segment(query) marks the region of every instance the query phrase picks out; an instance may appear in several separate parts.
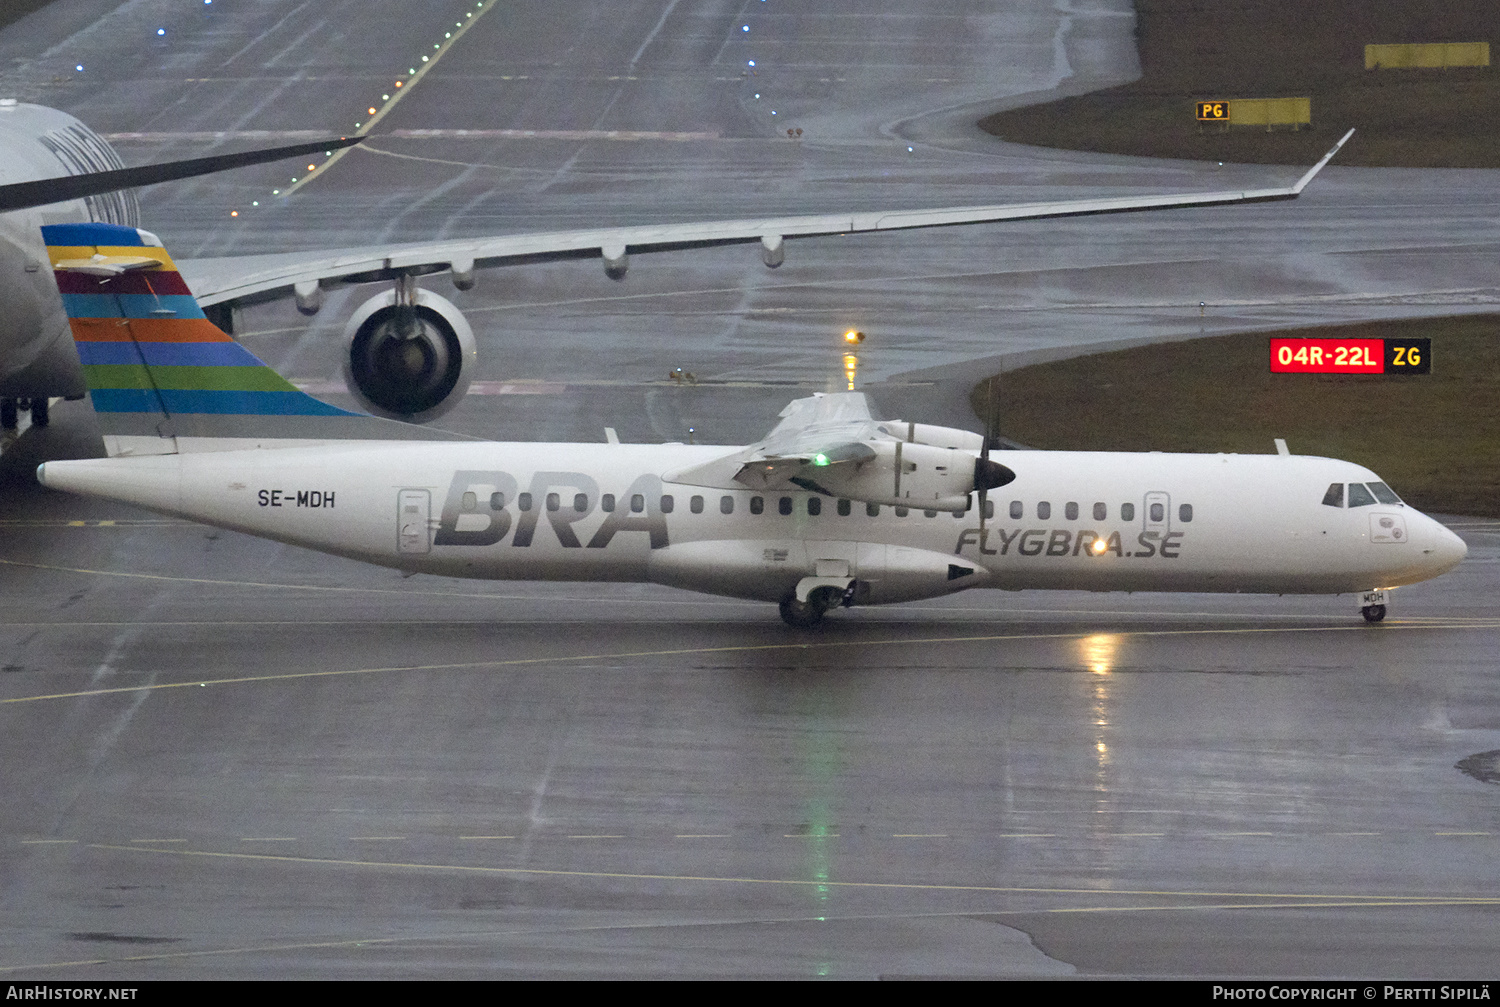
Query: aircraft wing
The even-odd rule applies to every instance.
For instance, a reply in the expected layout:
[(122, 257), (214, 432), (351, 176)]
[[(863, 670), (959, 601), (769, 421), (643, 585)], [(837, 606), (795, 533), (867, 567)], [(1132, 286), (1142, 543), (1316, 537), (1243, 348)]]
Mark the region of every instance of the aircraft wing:
[(1353, 129), (1293, 185), (1275, 188), (1100, 198), (1064, 201), (723, 220), (532, 233), (326, 251), (177, 261), (183, 276), (203, 307), (298, 288), (310, 295), (316, 288), (449, 271), (466, 278), (475, 269), (571, 258), (603, 257), (607, 268), (622, 271), (631, 254), (760, 242), (766, 265), (780, 265), (784, 241), (798, 238), (994, 222), (1294, 199), (1352, 135)]

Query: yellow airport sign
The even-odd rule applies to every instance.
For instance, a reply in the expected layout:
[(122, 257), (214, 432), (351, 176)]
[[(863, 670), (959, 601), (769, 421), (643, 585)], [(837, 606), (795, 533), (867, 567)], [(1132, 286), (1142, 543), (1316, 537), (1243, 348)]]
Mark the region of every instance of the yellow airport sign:
[(1490, 66), (1490, 48), (1488, 42), (1453, 42), (1449, 43), (1403, 44), (1373, 44), (1365, 46), (1365, 69), (1484, 67)]

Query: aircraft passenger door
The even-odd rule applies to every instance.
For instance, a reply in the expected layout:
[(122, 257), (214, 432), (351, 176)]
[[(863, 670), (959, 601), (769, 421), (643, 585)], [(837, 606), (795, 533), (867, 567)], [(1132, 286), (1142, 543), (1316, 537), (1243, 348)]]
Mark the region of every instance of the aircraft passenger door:
[(398, 554), (427, 554), (430, 550), (429, 520), (430, 516), (430, 492), (425, 489), (409, 489), (398, 492)]
[(1158, 491), (1145, 493), (1143, 511), (1143, 531), (1160, 533), (1164, 537), (1170, 530), (1170, 497), (1168, 493)]

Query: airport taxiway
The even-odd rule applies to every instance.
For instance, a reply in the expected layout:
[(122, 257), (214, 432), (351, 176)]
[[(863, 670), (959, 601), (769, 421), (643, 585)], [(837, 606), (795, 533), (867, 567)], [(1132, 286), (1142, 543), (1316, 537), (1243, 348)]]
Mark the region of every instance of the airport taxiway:
[[(95, 450), (85, 402), (6, 452), (0, 525), (0, 718), (7, 812), (0, 833), (0, 965), (7, 977), (1193, 975), (1485, 977), (1495, 954), (1496, 789), (1454, 765), (1500, 745), (1496, 595), (1500, 528), (1459, 520), (1471, 557), (1449, 577), (1398, 592), (1390, 620), (1367, 628), (1346, 599), (968, 593), (943, 602), (841, 613), (818, 635), (789, 633), (770, 608), (646, 587), (469, 583), (399, 575), (35, 488), (28, 473), (38, 458)], [(878, 13), (842, 2), (784, 14), (774, 4), (658, 1), (572, 7), (515, 3), (485, 14), (381, 123), (387, 134), (280, 203), (272, 169), (145, 193), (146, 222), (183, 258), (613, 222), (1003, 201), (1260, 184), (1298, 170), (1153, 161), (1018, 148), (974, 132), (976, 109), (1130, 79), (1128, 4), (961, 1)], [(444, 420), (464, 432), (528, 439), (736, 439), (765, 430), (788, 399), (843, 381), (841, 331), (863, 328), (858, 377), (891, 414), (969, 425), (961, 393), (992, 364), (1116, 342), (1370, 317), (1494, 310), (1498, 173), (1341, 169), (1333, 165), (1297, 203), (795, 242), (774, 274), (743, 247), (638, 257), (622, 284), (587, 260), (487, 274), (469, 294), (430, 280), (476, 323), (484, 389)], [(137, 162), (200, 150), (205, 132), (345, 130), (439, 28), (380, 3), (264, 4), (188, 15), (160, 0), (70, 0), (0, 33), (6, 88), (80, 114)], [(310, 324), (284, 303), (243, 312), (243, 341), (293, 378), (337, 381), (340, 327), (366, 291), (339, 291)], [(133, 43), (159, 17), (175, 17), (165, 42)], [(665, 380), (680, 365), (700, 384)]]

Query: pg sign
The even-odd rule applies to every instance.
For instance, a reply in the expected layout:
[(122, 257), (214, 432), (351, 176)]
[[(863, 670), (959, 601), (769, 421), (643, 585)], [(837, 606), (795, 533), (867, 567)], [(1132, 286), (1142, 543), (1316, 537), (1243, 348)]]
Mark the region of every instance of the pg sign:
[(1196, 103), (1197, 115), (1197, 120), (1201, 122), (1215, 121), (1226, 122), (1230, 120), (1230, 103), (1226, 101), (1203, 101)]

